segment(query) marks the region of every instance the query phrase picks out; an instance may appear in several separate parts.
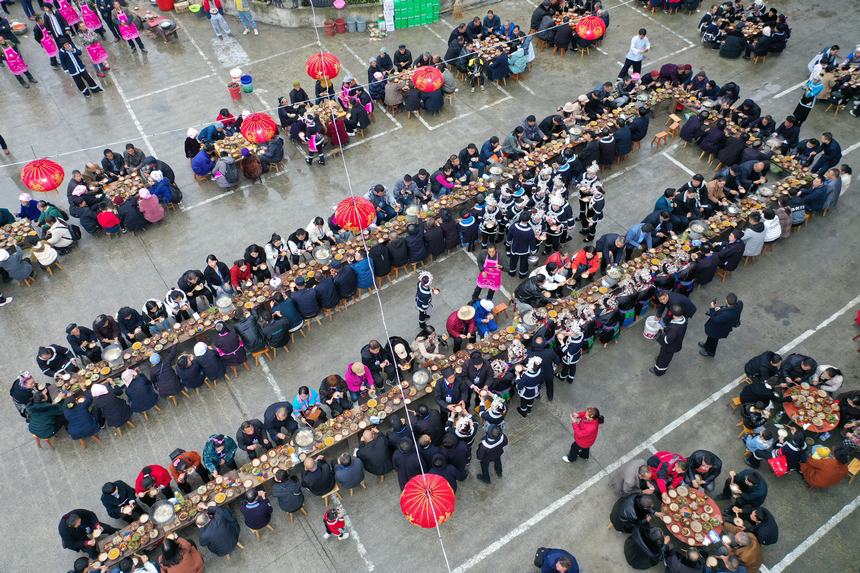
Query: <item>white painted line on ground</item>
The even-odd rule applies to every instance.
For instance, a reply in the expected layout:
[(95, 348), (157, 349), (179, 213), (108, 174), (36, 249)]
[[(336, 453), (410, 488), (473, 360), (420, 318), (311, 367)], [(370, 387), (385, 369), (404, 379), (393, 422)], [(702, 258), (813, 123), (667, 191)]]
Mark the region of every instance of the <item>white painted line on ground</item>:
[(266, 359), (264, 356), (260, 356), (260, 365), (267, 381), (274, 391), (276, 398), (280, 401), (284, 401), (287, 399), (280, 387), (277, 381), (271, 372)]
[(687, 167), (679, 161), (670, 155), (669, 155), (667, 151), (664, 151), (660, 154), (663, 156), (686, 173), (691, 176), (695, 174), (695, 172)]
[(654, 444), (653, 443), (649, 443), (646, 447), (652, 454), (656, 454), (658, 450)]
[(211, 73), (190, 80), (149, 92), (132, 97), (128, 99), (129, 103), (137, 100), (152, 96), (197, 82), (215, 76)]
[(608, 52), (607, 52), (598, 46), (594, 46), (596, 50), (604, 55), (608, 55)]
[[(499, 291), (509, 300), (513, 298), (510, 293), (506, 290), (504, 286), (500, 284)], [(467, 255), (477, 267), (478, 261), (476, 257), (473, 252), (466, 251)], [(479, 271), (480, 273), (480, 268)]]
[(370, 141), (384, 136), (389, 134), (402, 128), (402, 127), (399, 123), (396, 127), (380, 132), (374, 134), (370, 136), (349, 143), (343, 147), (344, 151), (363, 144)]
[(528, 86), (522, 81), (518, 81), (517, 84), (527, 91), (529, 93), (532, 95), (536, 95), (536, 93)]
[[(644, 163), (649, 162), (653, 159), (653, 155), (644, 158), (630, 165), (619, 171), (613, 173), (602, 179), (604, 183), (605, 183), (621, 176), (635, 169)], [(664, 153), (667, 153), (677, 148), (679, 144), (675, 143), (666, 149)]]
[(424, 28), (426, 29), (439, 39), (441, 41), (447, 45), (447, 40), (441, 35), (428, 25), (425, 25)]
[(129, 100), (126, 96), (122, 87), (116, 76), (112, 76), (113, 82), (118, 94), (131, 118), (134, 125), (137, 130), (139, 135), (143, 142), (146, 149), (151, 156), (156, 156), (154, 149), (142, 125), (132, 107)]
[[(57, 158), (93, 150), (98, 149), (110, 148), (117, 145), (140, 139), (140, 137), (129, 135), (130, 136), (113, 142), (101, 144), (84, 148), (52, 154), (39, 154), (40, 158), (45, 156), (53, 158)], [(25, 160), (16, 162), (0, 164), (0, 169), (4, 168), (13, 167), (26, 164), (33, 160)]]
[(235, 190), (230, 190), (217, 195), (216, 195), (200, 202), (192, 205), (187, 206), (183, 206), (181, 209), (182, 212), (186, 212), (198, 207), (211, 203), (233, 194), (237, 191)]
[(649, 61), (645, 68), (647, 68), (663, 60), (668, 58), (673, 57), (681, 53), (694, 47), (693, 44), (689, 46), (683, 47), (673, 52), (660, 57), (653, 60)]
[(365, 565), (366, 571), (371, 572), (375, 570), (375, 566), (369, 558), (367, 549), (361, 541), (359, 536), (353, 525), (350, 517), (348, 513), (345, 509), (340, 498), (336, 495), (334, 498), (334, 504), (341, 513), (343, 517), (346, 528), (348, 530), (350, 537), (356, 545), (356, 548)]
[(860, 148), (860, 142), (854, 144), (843, 150), (843, 156), (848, 154), (857, 149)]
[(802, 86), (807, 82), (803, 81), (799, 83), (790, 87), (783, 91), (775, 95), (774, 95), (772, 99), (778, 99), (796, 90)]
[[(609, 464), (603, 469), (573, 490), (547, 506), (506, 534), (487, 546), (468, 560), (453, 570), (453, 573), (462, 573), (474, 567), (488, 557), (493, 555), (510, 542), (526, 532), (589, 489), (603, 478), (609, 476), (644, 450), (667, 435), (736, 388), (746, 376), (742, 375), (738, 377), (653, 434), (620, 458)], [(860, 294), (831, 315), (815, 328), (808, 330), (781, 348), (776, 352), (783, 354), (851, 309), (860, 302)], [(781, 573), (782, 569), (776, 569), (773, 573)], [(837, 525), (838, 521), (830, 527)]]
[(506, 96), (511, 97), (510, 93), (508, 92), (502, 87), (500, 82), (494, 82), (496, 87), (500, 92)]
[(423, 115), (418, 112), (415, 112), (415, 115), (420, 122), (429, 130), (431, 131), (434, 129), (423, 117)]
[(770, 573), (781, 573), (808, 549), (819, 542), (824, 535), (825, 535), (853, 512), (860, 504), (860, 495), (844, 507), (811, 535), (804, 540), (800, 545), (789, 553), (778, 563), (770, 569)]
[(623, 62), (621, 62), (617, 60), (616, 59), (616, 64), (623, 67)]
[(310, 47), (317, 46), (317, 42), (312, 42), (296, 48), (294, 48), (280, 52), (255, 60), (252, 60), (245, 65), (246, 67), (253, 66), (257, 64), (295, 52), (299, 51), (304, 50)]
[(653, 22), (671, 34), (682, 40), (690, 46), (692, 47), (694, 44), (693, 42), (674, 30), (665, 25), (646, 13), (644, 13), (634, 6), (628, 6), (628, 8), (641, 15), (647, 19)]

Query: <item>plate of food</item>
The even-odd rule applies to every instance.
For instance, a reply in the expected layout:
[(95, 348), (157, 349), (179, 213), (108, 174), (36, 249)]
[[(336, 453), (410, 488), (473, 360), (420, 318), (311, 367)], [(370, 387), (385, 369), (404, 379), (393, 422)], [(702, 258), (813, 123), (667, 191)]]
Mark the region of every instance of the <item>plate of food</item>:
[(378, 403), (375, 399), (372, 398), (368, 400), (367, 405), (370, 408), (374, 408), (376, 407)]
[(664, 523), (668, 524), (672, 522), (672, 518), (671, 517), (667, 515), (664, 515), (660, 517)]
[(690, 527), (692, 531), (696, 533), (699, 533), (703, 530), (702, 525), (699, 521), (695, 520), (690, 523)]
[(121, 553), (119, 548), (114, 547), (109, 550), (107, 554), (107, 558), (111, 560), (113, 560), (118, 559)]
[(675, 498), (678, 496), (678, 492), (675, 490), (668, 490), (668, 494), (670, 498)]
[(676, 503), (671, 503), (669, 507), (670, 511), (675, 512), (677, 512), (679, 509), (679, 505)]
[(324, 442), (325, 446), (329, 447), (333, 446), (335, 442), (334, 438), (328, 436), (324, 438)]
[(679, 533), (680, 531), (680, 526), (677, 525), (677, 524), (673, 524), (670, 526), (670, 530), (674, 533)]
[(688, 488), (682, 485), (677, 488), (676, 489), (677, 493), (682, 496), (687, 496), (689, 492)]
[(221, 492), (220, 492), (215, 495), (214, 500), (217, 504), (221, 504), (221, 503), (225, 502), (227, 497), (225, 493)]

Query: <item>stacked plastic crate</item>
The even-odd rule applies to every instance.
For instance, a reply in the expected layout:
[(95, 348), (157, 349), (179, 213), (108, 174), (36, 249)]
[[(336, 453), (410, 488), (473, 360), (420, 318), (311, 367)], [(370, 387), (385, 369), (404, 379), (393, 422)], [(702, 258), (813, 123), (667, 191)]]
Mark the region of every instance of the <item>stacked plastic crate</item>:
[(401, 29), (429, 24), (439, 21), (440, 16), (440, 5), (439, 0), (394, 0), (395, 29)]

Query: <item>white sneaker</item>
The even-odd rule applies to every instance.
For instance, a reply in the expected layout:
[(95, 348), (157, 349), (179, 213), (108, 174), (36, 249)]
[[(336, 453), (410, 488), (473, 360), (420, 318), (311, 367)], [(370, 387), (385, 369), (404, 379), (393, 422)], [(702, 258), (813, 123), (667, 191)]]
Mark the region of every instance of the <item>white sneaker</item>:
[(254, 28), (253, 31), (254, 35), (259, 35), (259, 32), (257, 28)]
[(12, 302), (13, 298), (14, 297), (7, 297), (2, 301), (4, 302), (0, 302), (0, 307), (4, 306)]
[(338, 537), (339, 540), (343, 540), (349, 538), (349, 534), (348, 532), (344, 532), (341, 536)]
[(328, 539), (332, 536), (327, 532), (323, 534), (325, 539)]
[(243, 35), (247, 35), (250, 31), (249, 29), (244, 29), (243, 31)]
[(570, 463), (568, 456), (564, 455), (566, 456), (562, 456), (562, 461), (566, 463)]

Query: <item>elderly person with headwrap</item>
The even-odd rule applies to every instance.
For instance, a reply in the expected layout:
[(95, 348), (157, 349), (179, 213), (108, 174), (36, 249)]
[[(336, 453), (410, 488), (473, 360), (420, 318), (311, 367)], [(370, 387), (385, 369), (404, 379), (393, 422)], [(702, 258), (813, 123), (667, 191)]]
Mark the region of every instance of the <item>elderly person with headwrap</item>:
[[(214, 382), (221, 378), (224, 378), (226, 374), (226, 365), (219, 352), (215, 349), (209, 346), (204, 342), (197, 342), (193, 348), (194, 360), (202, 370), (205, 376), (209, 381)], [(181, 378), (183, 372), (178, 372)]]
[(218, 321), (215, 326), (217, 337), (215, 343), (215, 348), (225, 365), (234, 366), (244, 364), (247, 360), (247, 352), (242, 338), (225, 325), (222, 321)]
[(172, 202), (173, 196), (171, 189), (170, 181), (164, 177), (162, 171), (155, 170), (150, 173), (149, 177), (150, 183), (149, 190), (152, 195), (156, 196), (161, 203), (167, 204)]
[(93, 398), (92, 411), (97, 419), (102, 420), (109, 426), (115, 428), (120, 428), (127, 423), (133, 428), (135, 426), (131, 423), (132, 411), (127, 402), (118, 396), (122, 393), (121, 389), (109, 390), (104, 384), (93, 384), (90, 389), (91, 394)]
[(137, 206), (146, 221), (151, 224), (159, 222), (163, 219), (165, 214), (164, 209), (161, 205), (158, 197), (154, 195), (146, 188), (141, 188), (138, 192)]
[(189, 128), (187, 131), (184, 147), (185, 155), (188, 160), (193, 159), (201, 149), (201, 143), (197, 140), (198, 132), (195, 128)]
[(144, 414), (145, 419), (147, 410), (154, 408), (158, 411), (161, 411), (157, 404), (159, 397), (155, 389), (152, 381), (144, 374), (133, 368), (129, 368), (122, 373), (121, 378), (126, 387), (125, 392), (128, 398), (128, 402), (132, 412)]

